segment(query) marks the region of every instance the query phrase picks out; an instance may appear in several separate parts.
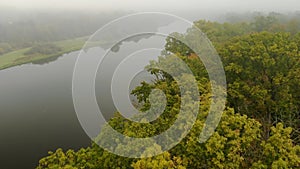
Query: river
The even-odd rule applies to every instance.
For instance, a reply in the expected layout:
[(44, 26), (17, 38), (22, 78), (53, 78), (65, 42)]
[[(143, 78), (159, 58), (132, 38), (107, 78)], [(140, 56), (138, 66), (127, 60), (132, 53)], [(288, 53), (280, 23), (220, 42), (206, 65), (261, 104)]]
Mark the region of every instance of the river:
[[(1, 168), (5, 169), (24, 168), (35, 168), (38, 164), (38, 160), (48, 155), (48, 151), (54, 151), (58, 148), (63, 148), (64, 151), (71, 149), (77, 150), (83, 147), (87, 147), (91, 144), (91, 140), (84, 131), (77, 118), (72, 99), (72, 79), (75, 63), (80, 51), (76, 51), (59, 57), (55, 59), (46, 60), (43, 62), (25, 64), (0, 71), (0, 150)], [(139, 40), (133, 37), (133, 41), (127, 39), (116, 51), (112, 52), (107, 56), (108, 60), (104, 61), (104, 65), (99, 66), (96, 83), (96, 93), (98, 104), (104, 112), (104, 116), (107, 121), (116, 110), (112, 102), (112, 98), (107, 95), (110, 90), (110, 81), (106, 78), (111, 78), (113, 72), (124, 57), (123, 53), (130, 53), (149, 47), (156, 50), (152, 51), (138, 53), (134, 54), (148, 55), (154, 57), (147, 59), (152, 60), (159, 56), (161, 51), (156, 48), (163, 49), (165, 44), (165, 37), (149, 35), (146, 35)], [(132, 89), (143, 80), (151, 80), (150, 74), (143, 72), (136, 75), (129, 88)], [(134, 64), (140, 66), (141, 63), (133, 61)], [(128, 72), (132, 71), (132, 67), (128, 67)], [(161, 30), (170, 28), (159, 27)], [(98, 77), (102, 72), (103, 76)], [(93, 132), (97, 133), (98, 129)], [(89, 67), (91, 63), (86, 66)], [(99, 48), (103, 52), (103, 49)]]

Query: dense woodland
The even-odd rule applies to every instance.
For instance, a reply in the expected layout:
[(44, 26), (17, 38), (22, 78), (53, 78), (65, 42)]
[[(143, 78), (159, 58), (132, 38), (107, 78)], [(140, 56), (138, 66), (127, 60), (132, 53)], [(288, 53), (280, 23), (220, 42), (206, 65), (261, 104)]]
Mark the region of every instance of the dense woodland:
[(54, 11), (33, 11), (13, 9), (0, 8), (0, 55), (6, 53), (27, 47), (31, 47), (38, 44), (71, 39), (90, 35), (106, 23), (120, 16), (126, 12), (97, 12), (71, 11), (73, 10), (62, 11), (58, 10)]
[[(207, 74), (203, 65), (191, 50), (182, 43), (171, 37), (166, 39), (165, 53), (171, 53), (183, 59), (193, 72), (196, 78), (201, 98), (199, 114), (191, 132), (176, 146), (169, 151), (155, 157), (138, 159), (121, 157), (107, 152), (94, 143), (89, 147), (81, 149), (77, 151), (71, 150), (66, 151), (58, 149), (39, 161), (38, 169), (47, 168), (64, 168), (68, 169), (83, 168), (133, 168), (137, 169), (158, 168), (222, 168), (226, 169), (239, 168), (258, 168), (262, 169), (275, 168), (300, 168), (300, 90), (300, 18), (295, 15), (290, 16), (273, 13), (266, 16), (258, 15), (248, 19), (235, 18), (228, 22), (221, 23), (202, 20), (194, 22), (194, 25), (201, 29), (205, 33), (215, 46), (223, 62), (227, 79), (228, 94), (226, 108), (223, 113), (222, 118), (214, 134), (205, 143), (199, 144), (198, 138), (203, 126), (212, 99), (213, 99)], [(156, 120), (146, 125), (128, 121), (118, 113), (108, 122), (111, 126), (122, 134), (133, 137), (149, 137), (165, 131), (172, 123), (176, 117), (182, 100), (178, 85), (173, 78), (161, 71), (149, 69), (151, 73), (159, 77), (153, 84), (143, 83), (132, 92), (143, 105), (142, 110), (149, 110), (149, 96), (151, 89), (157, 88), (163, 90), (167, 97), (167, 106), (164, 113)], [(158, 61), (148, 64), (168, 63), (169, 55), (161, 55)], [(180, 36), (186, 38), (198, 38), (189, 35), (188, 31)], [(182, 78), (189, 78), (182, 74)], [(105, 130), (98, 136), (105, 134)]]

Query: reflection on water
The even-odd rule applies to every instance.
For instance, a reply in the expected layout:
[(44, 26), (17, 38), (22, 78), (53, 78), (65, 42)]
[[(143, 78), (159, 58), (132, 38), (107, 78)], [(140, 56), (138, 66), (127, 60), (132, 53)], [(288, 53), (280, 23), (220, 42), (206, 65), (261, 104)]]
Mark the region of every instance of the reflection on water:
[[(89, 146), (91, 142), (89, 137), (86, 135), (78, 121), (74, 108), (72, 100), (72, 78), (74, 66), (79, 52), (74, 52), (54, 59), (46, 60), (37, 64), (29, 64), (18, 66), (0, 71), (0, 109), (0, 134), (1, 166), (5, 168), (34, 168), (37, 164), (39, 159), (47, 155), (47, 151), (54, 151), (58, 148), (79, 150), (79, 148)], [(107, 88), (109, 84), (102, 85), (101, 80), (108, 78), (112, 74), (108, 73), (98, 79), (96, 89), (97, 98), (103, 98), (98, 101), (100, 107), (105, 110), (104, 115), (107, 120), (111, 117), (116, 109), (112, 103)], [(137, 79), (149, 78), (149, 74), (145, 73), (140, 74), (132, 81), (131, 88), (133, 88), (141, 82)], [(106, 65), (108, 67), (102, 67), (108, 72), (112, 72), (113, 67)], [(104, 95), (108, 97), (100, 97)]]
[[(74, 66), (79, 52), (74, 52), (62, 56), (50, 58), (36, 62), (7, 69), (0, 71), (0, 151), (1, 167), (6, 169), (15, 168), (33, 168), (38, 164), (38, 160), (47, 155), (47, 151), (54, 151), (58, 148), (79, 150), (79, 148), (89, 146), (91, 142), (89, 137), (84, 132), (77, 118), (72, 99), (72, 78)], [(104, 60), (104, 64), (98, 69), (96, 81), (96, 94), (98, 103), (107, 121), (111, 117), (116, 110), (113, 104), (110, 92), (110, 88), (111, 78), (116, 68), (123, 58), (132, 52), (141, 49), (151, 46), (163, 48), (165, 42), (163, 37), (145, 35), (131, 39), (126, 39), (116, 51), (111, 51)], [(147, 72), (143, 72), (136, 75), (129, 86), (131, 90), (143, 80), (150, 81), (152, 77)], [(160, 52), (156, 51), (148, 54), (154, 56), (158, 56)], [(142, 63), (132, 62), (138, 65)], [(130, 67), (127, 71), (132, 71)], [(85, 53), (88, 57), (89, 52)], [(87, 69), (90, 65), (91, 64), (87, 64)], [(135, 98), (131, 97), (132, 101)]]
[(0, 94), (0, 133), (1, 167), (6, 168), (33, 168), (37, 165), (38, 159), (46, 155), (49, 150), (54, 150), (60, 147), (67, 149), (76, 149), (90, 145), (90, 139), (86, 136), (77, 120), (73, 107), (71, 90), (72, 74), (75, 61), (78, 52), (74, 52), (58, 59), (57, 61), (46, 65), (33, 65), (29, 64), (15, 67), (0, 71)]

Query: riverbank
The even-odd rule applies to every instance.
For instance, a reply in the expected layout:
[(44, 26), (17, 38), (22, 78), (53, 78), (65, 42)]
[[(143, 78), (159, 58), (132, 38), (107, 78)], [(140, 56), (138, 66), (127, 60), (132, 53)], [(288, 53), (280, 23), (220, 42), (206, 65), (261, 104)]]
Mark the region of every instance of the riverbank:
[(54, 53), (49, 54), (47, 55), (43, 54), (37, 55), (25, 55), (25, 53), (31, 49), (30, 47), (11, 52), (3, 55), (0, 55), (0, 70), (6, 69), (12, 67), (28, 63), (36, 62), (42, 60), (46, 59), (60, 56), (66, 53), (68, 53), (79, 50), (82, 48), (85, 43), (87, 39), (87, 37), (81, 37), (79, 38), (61, 41), (54, 42), (52, 43), (61, 48), (61, 51)]

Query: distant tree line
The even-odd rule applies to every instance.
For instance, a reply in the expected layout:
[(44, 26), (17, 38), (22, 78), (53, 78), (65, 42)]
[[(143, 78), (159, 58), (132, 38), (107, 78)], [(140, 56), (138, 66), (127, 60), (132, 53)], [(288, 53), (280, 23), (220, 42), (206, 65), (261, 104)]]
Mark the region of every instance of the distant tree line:
[(96, 12), (92, 14), (88, 14), (87, 12), (77, 11), (46, 11), (32, 12), (28, 11), (0, 10), (0, 55), (11, 51), (16, 50), (21, 48), (30, 47), (36, 44), (63, 40), (86, 36), (90, 35), (93, 33), (103, 25), (109, 21), (125, 13), (121, 12), (113, 12), (109, 13), (103, 12)]
[[(0, 55), (11, 51), (26, 47), (30, 47), (35, 44), (70, 39), (90, 35), (98, 29), (104, 24), (113, 19), (125, 13), (126, 12), (120, 12), (108, 13), (102, 12), (90, 14), (84, 12), (70, 11), (35, 12), (22, 12), (11, 10), (0, 10)], [(248, 31), (253, 31), (258, 32), (263, 30), (272, 32), (279, 31), (291, 32), (293, 34), (297, 33), (300, 29), (300, 13), (287, 14), (273, 13), (267, 15), (260, 13), (252, 13), (245, 15), (228, 14), (226, 21), (230, 21), (227, 23), (207, 22), (205, 26), (214, 25), (214, 29), (208, 30), (204, 27), (201, 28), (209, 34), (218, 29), (218, 34), (226, 34), (230, 37), (238, 34), (242, 34)], [(223, 38), (227, 37), (221, 36)]]
[(49, 44), (49, 43), (47, 44), (39, 44), (35, 45), (30, 49), (23, 54), (27, 55), (31, 55), (42, 54), (47, 55), (60, 52), (61, 51), (63, 50), (59, 47), (53, 44)]

